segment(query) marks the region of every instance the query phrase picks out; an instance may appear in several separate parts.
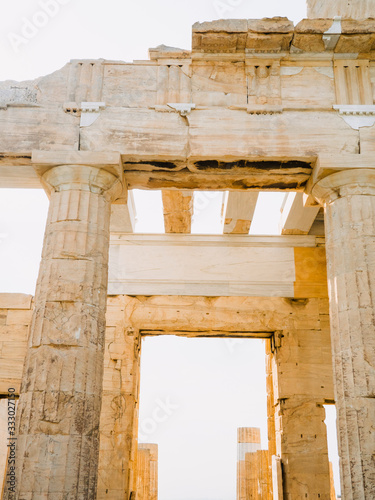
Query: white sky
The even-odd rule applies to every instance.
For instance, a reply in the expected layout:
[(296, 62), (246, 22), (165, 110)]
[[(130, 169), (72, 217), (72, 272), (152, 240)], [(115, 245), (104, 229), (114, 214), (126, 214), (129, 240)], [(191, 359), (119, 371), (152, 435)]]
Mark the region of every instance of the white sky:
[[(261, 426), (264, 446), (267, 442), (264, 361), (264, 347), (262, 341), (251, 340), (233, 344), (222, 339), (199, 340), (160, 337), (143, 342), (140, 423), (145, 441), (159, 443), (160, 500), (234, 500), (236, 488), (236, 427), (241, 426)], [(148, 48), (162, 44), (184, 48), (191, 48), (191, 25), (197, 21), (208, 21), (219, 18), (258, 18), (282, 15), (296, 22), (306, 16), (305, 0), (132, 0), (3, 0), (0, 4), (0, 80), (28, 80), (58, 70), (71, 59), (86, 58), (100, 58), (129, 61), (148, 58)], [(2, 190), (0, 198), (0, 292), (15, 292), (34, 293), (48, 204), (45, 194), (37, 190)], [(136, 193), (138, 219), (136, 232), (162, 232), (161, 205), (160, 193)], [(217, 194), (202, 205), (193, 222), (193, 233), (220, 232), (221, 195)], [(282, 195), (272, 197), (273, 209), (269, 209), (270, 197), (262, 194), (252, 227), (252, 233), (277, 233), (277, 215)], [(150, 422), (154, 409), (168, 398), (177, 407), (165, 422), (158, 423), (155, 430)], [(330, 445), (335, 450), (334, 415), (330, 415)], [(40, 14), (48, 3), (50, 14)], [(264, 222), (267, 214), (274, 224)]]

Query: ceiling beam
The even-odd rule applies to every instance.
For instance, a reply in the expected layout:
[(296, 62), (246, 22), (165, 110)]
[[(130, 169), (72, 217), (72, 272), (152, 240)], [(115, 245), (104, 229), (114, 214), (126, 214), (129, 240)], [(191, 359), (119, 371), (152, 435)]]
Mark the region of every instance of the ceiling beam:
[(287, 193), (285, 197), (281, 211), (281, 215), (279, 225), (282, 235), (305, 235), (309, 233), (314, 222), (319, 212), (320, 206), (313, 207), (304, 205), (304, 193)]
[(186, 234), (191, 233), (191, 226), (193, 210), (193, 191), (187, 190), (163, 190), (162, 193), (163, 208), (165, 232), (168, 233), (181, 233)]
[(117, 232), (128, 233), (133, 233), (135, 229), (136, 211), (134, 199), (132, 191), (128, 191), (127, 202), (126, 204), (112, 204), (111, 209), (110, 232), (113, 233)]
[(249, 234), (249, 232), (259, 194), (258, 192), (228, 192), (223, 203), (223, 212), (225, 215), (224, 219), (223, 234)]

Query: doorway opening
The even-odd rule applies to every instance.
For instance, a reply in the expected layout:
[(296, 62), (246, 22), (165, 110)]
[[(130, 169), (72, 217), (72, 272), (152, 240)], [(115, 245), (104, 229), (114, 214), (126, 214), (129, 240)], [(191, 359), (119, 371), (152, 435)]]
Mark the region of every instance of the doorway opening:
[(167, 335), (158, 337), (144, 337), (142, 342), (140, 407), (139, 418), (139, 443), (158, 443), (159, 465), (159, 500), (234, 500), (236, 496), (237, 464), (237, 429), (243, 427), (260, 427), (263, 449), (267, 449), (267, 405), (264, 339), (212, 338), (186, 338)]

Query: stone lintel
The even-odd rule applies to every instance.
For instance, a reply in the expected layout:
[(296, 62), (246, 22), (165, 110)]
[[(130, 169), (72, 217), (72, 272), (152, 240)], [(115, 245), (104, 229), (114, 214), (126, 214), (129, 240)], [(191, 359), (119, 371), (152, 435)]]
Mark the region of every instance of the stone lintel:
[(202, 157), (191, 156), (184, 159), (165, 158), (159, 157), (153, 158), (140, 156), (131, 158), (123, 155), (124, 169), (129, 189), (179, 189), (192, 190), (196, 189), (219, 190), (259, 190), (264, 189), (272, 191), (287, 190), (302, 191), (311, 174), (312, 169), (317, 158), (312, 156), (298, 157), (294, 155), (288, 156), (261, 156), (253, 155), (238, 157), (230, 155), (214, 157)]
[(48, 169), (54, 166), (67, 165), (84, 165), (100, 167), (112, 173), (118, 177), (122, 176), (122, 163), (120, 153), (116, 152), (75, 151), (50, 151), (34, 150), (32, 153), (32, 163), (39, 175), (43, 175)]

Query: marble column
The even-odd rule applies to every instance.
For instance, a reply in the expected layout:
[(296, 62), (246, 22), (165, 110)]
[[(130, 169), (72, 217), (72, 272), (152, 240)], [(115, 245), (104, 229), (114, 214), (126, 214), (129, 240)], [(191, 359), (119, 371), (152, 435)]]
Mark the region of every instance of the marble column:
[(375, 288), (375, 170), (367, 169), (351, 169), (332, 174), (319, 181), (312, 190), (312, 194), (325, 208), (326, 244), (330, 305), (331, 332), (335, 380), (335, 394), (338, 413), (338, 429), (342, 492), (344, 500), (369, 500), (375, 498)]
[(121, 194), (122, 186), (118, 154), (117, 165), (100, 165), (101, 159), (83, 164), (90, 156), (95, 158), (95, 153), (56, 153), (59, 160), (66, 158), (66, 164), (48, 164), (48, 157), (53, 158), (53, 152), (40, 155), (42, 165), (37, 167), (44, 185), (50, 193), (50, 202), (42, 256), (35, 298), (35, 308), (30, 333), (17, 414), (16, 494), (4, 489), (5, 498), (62, 500), (69, 499), (96, 499), (99, 440), (99, 425), (102, 391), (103, 362), (107, 289), (107, 277), (111, 202)]

